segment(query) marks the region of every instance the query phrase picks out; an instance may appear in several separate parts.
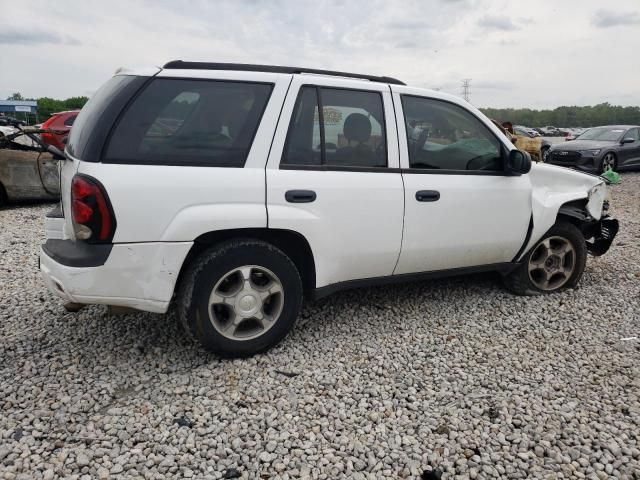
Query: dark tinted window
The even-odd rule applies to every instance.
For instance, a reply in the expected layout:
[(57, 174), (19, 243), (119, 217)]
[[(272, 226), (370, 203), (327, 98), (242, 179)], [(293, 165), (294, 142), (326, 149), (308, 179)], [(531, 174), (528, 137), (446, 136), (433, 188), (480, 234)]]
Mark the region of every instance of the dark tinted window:
[(66, 126), (73, 126), (74, 123), (77, 117), (77, 115), (71, 115), (65, 119), (64, 124)]
[(317, 91), (316, 87), (303, 87), (298, 96), (296, 106), (291, 121), (284, 153), (282, 163), (298, 165), (321, 165), (321, 143), (320, 126), (318, 112), (318, 104)]
[(479, 119), (461, 107), (444, 101), (404, 95), (402, 99), (409, 153), (410, 167), (424, 169), (502, 171), (503, 167), (500, 142)]
[(98, 161), (97, 157), (113, 121), (124, 105), (146, 79), (142, 77), (130, 76), (115, 76), (102, 86), (90, 99), (78, 115), (74, 123), (74, 127), (71, 131), (66, 148), (72, 156), (88, 161)]
[(263, 84), (204, 80), (154, 79), (135, 100), (121, 118), (108, 144), (104, 160), (108, 162), (183, 165), (200, 165), (230, 167), (243, 167), (271, 91), (273, 85)]
[[(300, 91), (290, 126), (282, 163), (294, 165), (319, 165), (355, 167), (387, 167), (386, 136), (382, 98), (380, 93), (374, 92), (329, 88), (303, 87)], [(322, 105), (322, 115), (319, 115), (319, 105)]]

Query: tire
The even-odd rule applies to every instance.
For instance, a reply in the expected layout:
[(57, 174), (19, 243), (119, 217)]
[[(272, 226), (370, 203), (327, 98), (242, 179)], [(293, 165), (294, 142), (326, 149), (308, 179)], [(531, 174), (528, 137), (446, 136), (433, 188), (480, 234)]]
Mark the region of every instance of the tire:
[(600, 167), (600, 173), (604, 173), (606, 170), (608, 165), (611, 166), (611, 170), (617, 171), (617, 159), (616, 155), (612, 152), (607, 152), (603, 157)]
[[(568, 222), (558, 221), (534, 246), (525, 256), (520, 266), (504, 278), (505, 286), (512, 292), (519, 295), (538, 295), (557, 292), (577, 286), (583, 274), (586, 264), (587, 251), (584, 237), (576, 226)], [(565, 248), (565, 254), (560, 253), (560, 247)], [(550, 255), (545, 258), (545, 251)], [(566, 251), (568, 245), (570, 250)]]
[(545, 162), (550, 147), (546, 146), (544, 147), (542, 147), (540, 151), (541, 162)]
[(4, 207), (7, 203), (8, 202), (8, 198), (6, 192), (1, 182), (0, 184), (0, 208)]
[(226, 358), (242, 358), (263, 352), (280, 342), (294, 326), (302, 304), (303, 290), (300, 275), (295, 265), (287, 255), (272, 245), (258, 240), (238, 239), (220, 244), (204, 252), (190, 264), (182, 280), (177, 299), (178, 315), (187, 333), (209, 351)]

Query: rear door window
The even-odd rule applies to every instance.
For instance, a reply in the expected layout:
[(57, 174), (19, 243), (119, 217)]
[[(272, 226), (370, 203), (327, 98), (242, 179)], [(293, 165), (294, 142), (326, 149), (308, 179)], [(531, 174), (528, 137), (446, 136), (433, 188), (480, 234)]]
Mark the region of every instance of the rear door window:
[(111, 163), (124, 163), (232, 167), (243, 167), (272, 89), (272, 84), (206, 80), (174, 79), (156, 78), (146, 87), (125, 112), (115, 128), (105, 151), (104, 161)]
[(304, 86), (300, 91), (292, 117), (285, 149), (281, 163), (285, 165), (341, 167), (350, 167), (383, 168), (387, 166), (386, 133), (382, 95), (378, 92), (322, 87)]

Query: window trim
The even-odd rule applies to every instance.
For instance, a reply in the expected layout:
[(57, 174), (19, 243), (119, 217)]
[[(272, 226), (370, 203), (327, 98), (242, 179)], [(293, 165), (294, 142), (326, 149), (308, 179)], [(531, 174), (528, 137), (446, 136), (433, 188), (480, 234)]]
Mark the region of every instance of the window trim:
[[(399, 93), (402, 112), (402, 118), (404, 125), (406, 144), (406, 150), (409, 167), (402, 169), (404, 173), (429, 174), (462, 175), (502, 176), (508, 176), (505, 167), (508, 148), (500, 138), (490, 129), (480, 117), (473, 112), (456, 103), (449, 100), (426, 96), (411, 94)], [(502, 164), (502, 170), (468, 170), (412, 168), (409, 150), (409, 142), (404, 104), (404, 97), (410, 97), (418, 99), (425, 99), (450, 104), (463, 110), (477, 120), (482, 126), (498, 143), (500, 147), (500, 153)]]
[[(219, 168), (244, 168), (248, 159), (254, 144), (255, 138), (262, 124), (262, 120), (265, 112), (271, 100), (275, 86), (274, 82), (240, 80), (230, 79), (199, 78), (189, 77), (160, 77), (154, 76), (149, 78), (141, 88), (132, 96), (118, 115), (110, 127), (108, 134), (102, 146), (99, 159), (99, 163), (110, 164), (135, 165), (146, 166), (173, 166), (196, 167)], [(218, 83), (239, 83), (253, 85), (264, 85), (269, 87), (269, 91), (262, 110), (259, 115), (256, 127), (251, 137), (247, 154), (241, 165), (221, 162), (206, 161), (183, 161), (126, 159), (110, 160), (106, 159), (106, 153), (112, 137), (123, 118), (135, 102), (147, 89), (156, 80), (211, 82)]]
[[(376, 90), (370, 90), (359, 88), (312, 84), (305, 83), (299, 86), (293, 110), (290, 118), (284, 145), (282, 151), (279, 162), (279, 169), (284, 170), (336, 171), (355, 172), (377, 172), (388, 173), (392, 171), (400, 172), (401, 168), (389, 167), (389, 142), (385, 106), (383, 92)], [(320, 90), (327, 89), (348, 91), (352, 91), (377, 94), (380, 98), (382, 109), (383, 124), (385, 144), (385, 166), (377, 167), (346, 166), (326, 165), (326, 156), (323, 107)], [(316, 98), (318, 103), (318, 107), (320, 127), (321, 149), (321, 165), (316, 165), (294, 164), (282, 163), (288, 148), (292, 124), (293, 115), (297, 110), (301, 97), (300, 92), (306, 87), (311, 87), (316, 89)], [(395, 114), (395, 110), (391, 109)]]

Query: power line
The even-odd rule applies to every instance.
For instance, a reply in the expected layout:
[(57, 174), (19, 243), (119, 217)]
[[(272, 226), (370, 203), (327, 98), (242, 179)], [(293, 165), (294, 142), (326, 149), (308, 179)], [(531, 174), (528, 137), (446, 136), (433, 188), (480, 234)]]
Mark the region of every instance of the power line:
[(465, 100), (465, 101), (469, 102), (470, 96), (470, 83), (472, 79), (471, 78), (467, 78), (462, 80), (462, 95)]

